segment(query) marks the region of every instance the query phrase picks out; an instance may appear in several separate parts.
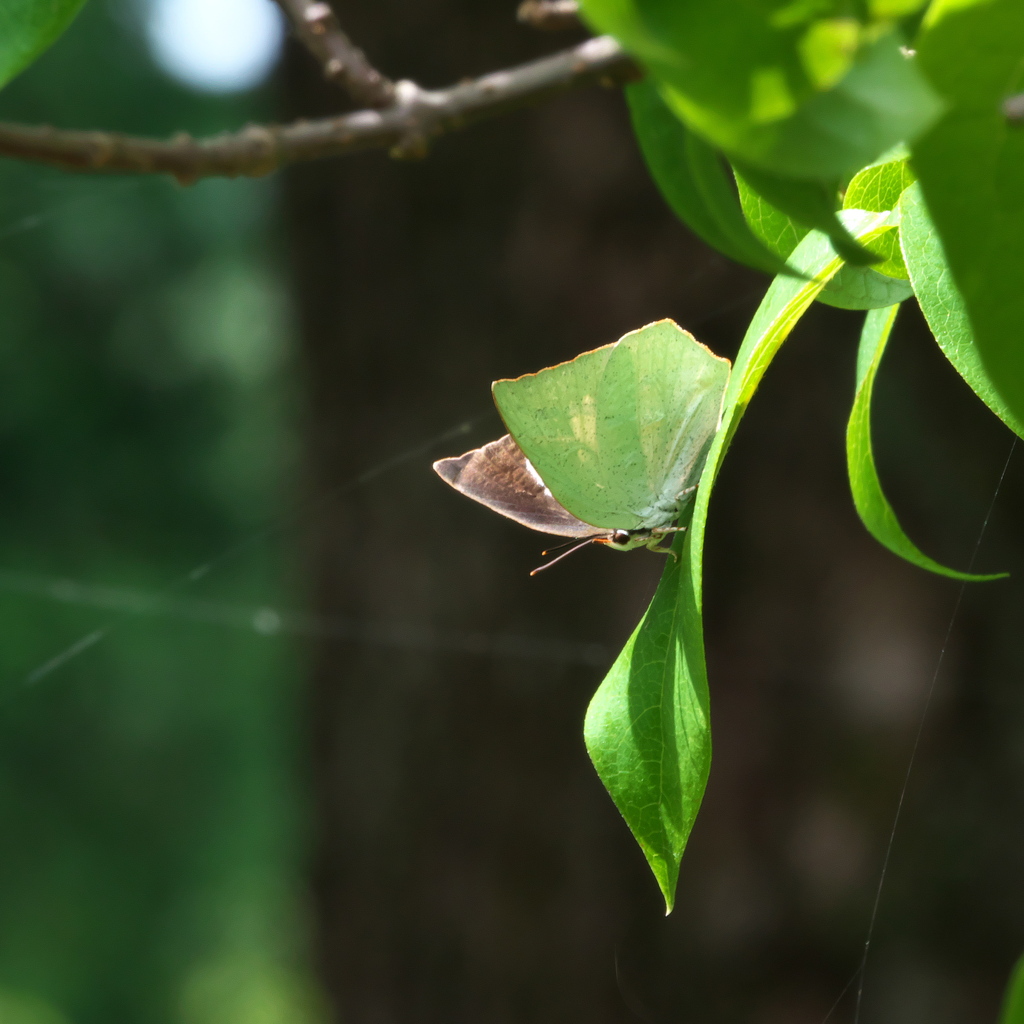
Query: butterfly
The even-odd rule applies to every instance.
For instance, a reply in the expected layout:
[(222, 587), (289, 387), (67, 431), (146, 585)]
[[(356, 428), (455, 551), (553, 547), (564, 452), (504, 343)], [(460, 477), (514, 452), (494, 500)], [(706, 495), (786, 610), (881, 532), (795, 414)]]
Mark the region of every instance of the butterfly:
[(730, 362), (714, 354), (671, 320), (662, 320), (627, 334), (617, 342), (583, 353), (572, 360), (518, 378), (493, 382), (492, 395), (509, 434), (458, 457), (437, 460), (432, 468), (452, 487), (495, 511), (534, 530), (579, 541), (573, 548), (540, 568), (546, 568), (581, 547), (595, 542), (622, 551), (644, 546), (663, 551), (662, 542), (683, 527), (674, 525), (697, 485), (712, 440), (720, 424), (723, 397), (730, 373)]

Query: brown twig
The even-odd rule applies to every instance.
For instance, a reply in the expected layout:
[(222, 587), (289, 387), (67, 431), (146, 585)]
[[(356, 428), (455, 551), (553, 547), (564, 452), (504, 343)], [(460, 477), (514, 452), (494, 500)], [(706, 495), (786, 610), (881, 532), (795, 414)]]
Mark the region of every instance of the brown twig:
[(547, 31), (581, 28), (578, 3), (574, 0), (523, 0), (517, 11), (517, 20), (536, 29)]
[(371, 65), (361, 50), (353, 44), (342, 29), (329, 3), (318, 0), (277, 0), (294, 27), (297, 36), (321, 64), (326, 78), (344, 88), (356, 102), (372, 108), (382, 108), (391, 105), (395, 99), (395, 84)]
[(385, 109), (360, 111), (338, 117), (296, 122), (285, 126), (249, 126), (242, 131), (199, 140), (183, 134), (166, 141), (98, 131), (68, 131), (45, 127), (0, 123), (0, 156), (47, 163), (69, 170), (169, 174), (186, 184), (208, 176), (260, 176), (288, 163), (320, 159), (373, 148), (388, 148), (395, 157), (424, 156), (430, 140), (481, 120), (542, 101), (567, 90), (594, 83), (615, 85), (639, 78), (642, 73), (611, 37), (597, 37), (551, 56), (440, 90), (425, 90), (408, 81), (395, 83), (395, 102)]

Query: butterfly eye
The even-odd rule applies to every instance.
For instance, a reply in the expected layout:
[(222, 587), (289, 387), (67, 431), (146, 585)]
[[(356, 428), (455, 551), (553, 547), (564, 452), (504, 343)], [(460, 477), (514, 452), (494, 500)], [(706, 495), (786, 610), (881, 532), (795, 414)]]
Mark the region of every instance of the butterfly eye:
[(630, 542), (630, 535), (628, 531), (619, 529), (614, 531), (611, 539), (612, 543), (625, 545)]

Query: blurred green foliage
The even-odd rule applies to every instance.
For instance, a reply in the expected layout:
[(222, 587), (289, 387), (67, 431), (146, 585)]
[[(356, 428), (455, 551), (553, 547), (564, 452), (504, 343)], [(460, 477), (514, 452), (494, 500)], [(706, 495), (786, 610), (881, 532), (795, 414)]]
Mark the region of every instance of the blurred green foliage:
[[(0, 165), (0, 740), (0, 1019), (6, 1024), (151, 1022), (276, 1024), (316, 1018), (316, 1000), (302, 967), (302, 911), (296, 894), (303, 815), (294, 777), (297, 659), (289, 640), (212, 624), (113, 613), (12, 590), (7, 572), (29, 573), (160, 591), (279, 516), (291, 459), (287, 300), (274, 248), (273, 183), (209, 181), (187, 190), (169, 181), (80, 177), (7, 161)], [(136, 4), (96, 0), (51, 51), (0, 95), (0, 118), (161, 134), (176, 130), (217, 131), (268, 115), (269, 96), (204, 97), (169, 82), (149, 63)], [(174, 595), (267, 606), (285, 600), (279, 540), (252, 542)], [(110, 629), (104, 639), (30, 684), (31, 674), (96, 629)]]

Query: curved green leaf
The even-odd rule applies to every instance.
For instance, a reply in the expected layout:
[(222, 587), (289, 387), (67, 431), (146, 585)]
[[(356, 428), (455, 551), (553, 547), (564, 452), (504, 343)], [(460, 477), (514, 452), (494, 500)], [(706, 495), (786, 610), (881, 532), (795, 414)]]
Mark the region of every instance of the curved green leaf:
[(844, 208), (860, 209), (878, 212), (895, 208), (902, 194), (916, 179), (908, 164), (907, 159), (904, 157), (871, 165), (862, 169), (851, 180), (845, 191), (843, 202)]
[(870, 414), (874, 382), (889, 337), (899, 309), (899, 304), (885, 308), (873, 310), (867, 314), (858, 349), (856, 391), (846, 433), (847, 468), (855, 507), (866, 529), (880, 543), (894, 553), (915, 565), (938, 574), (965, 581), (985, 581), (1004, 577), (1006, 573), (981, 575), (962, 572), (945, 567), (920, 551), (906, 536), (882, 490), (874, 461), (871, 437)]
[[(839, 308), (869, 310), (897, 304), (913, 295), (900, 247), (898, 229), (879, 236), (873, 245), (874, 252), (885, 257), (872, 268), (845, 265), (819, 296), (819, 301)], [(843, 203), (844, 210), (857, 209), (878, 212), (897, 209), (900, 196), (914, 179), (904, 158), (872, 164), (858, 172), (847, 187)]]
[(770, 204), (797, 223), (807, 228), (818, 229), (829, 236), (835, 249), (848, 263), (859, 266), (879, 262), (879, 257), (857, 245), (837, 215), (838, 201), (838, 179), (829, 183), (817, 181), (799, 181), (766, 172), (747, 162), (733, 159), (733, 163), (749, 187)]
[(933, 122), (941, 106), (927, 82), (901, 50), (901, 39), (884, 18), (871, 23), (852, 16), (858, 8), (840, 0), (801, 2), (773, 0), (757, 3), (714, 3), (707, 0), (582, 0), (583, 15), (599, 30), (616, 36), (669, 91), (665, 98), (685, 123), (730, 156), (737, 156), (771, 172), (793, 178), (828, 180), (851, 174), (899, 142), (913, 138)]
[(0, 87), (26, 67), (41, 53), (53, 43), (68, 26), (84, 4), (85, 0), (4, 0), (0, 5)]
[[(892, 283), (887, 278), (909, 279), (899, 247), (898, 232), (890, 232), (880, 236), (874, 245), (875, 252), (884, 258), (872, 268), (846, 266), (828, 283), (818, 301), (841, 308), (856, 309), (878, 308), (901, 301), (911, 295), (913, 290)], [(754, 233), (774, 252), (785, 259), (810, 229), (799, 224), (768, 201), (733, 167), (744, 217)], [(843, 207), (877, 212), (894, 209), (903, 190), (913, 180), (905, 156), (863, 168), (851, 181), (845, 194)]]
[(762, 197), (743, 177), (733, 166), (733, 173), (737, 186), (743, 215), (754, 234), (770, 249), (782, 258), (787, 258), (811, 229), (797, 223)]
[[(818, 301), (831, 306), (852, 310), (870, 310), (897, 304), (915, 293), (909, 282), (880, 274), (872, 268), (852, 267), (846, 264), (818, 296)], [(896, 235), (896, 231), (891, 231), (883, 238)]]
[[(914, 293), (906, 281), (906, 272), (902, 265), (897, 232), (892, 231), (879, 236), (873, 244), (875, 254), (885, 254), (878, 267), (884, 274), (868, 267), (845, 265), (819, 294), (818, 301), (835, 307), (858, 310), (882, 307), (902, 301)], [(772, 204), (734, 167), (734, 172), (743, 212), (752, 230), (770, 249), (786, 258), (809, 230)], [(891, 206), (860, 206), (856, 208), (880, 212), (896, 205), (894, 199)], [(841, 219), (834, 211), (826, 220), (835, 220), (839, 231), (845, 232)], [(864, 174), (874, 169), (869, 167), (854, 178), (850, 188)], [(877, 196), (866, 194), (862, 197), (872, 203), (877, 202)], [(858, 190), (854, 195), (862, 196)]]
[(998, 1024), (1024, 1024), (1024, 957), (1021, 957), (1015, 966), (1005, 996)]
[(932, 222), (919, 185), (915, 184), (906, 190), (900, 201), (901, 220), (900, 239), (906, 264), (920, 306), (939, 347), (977, 396), (1018, 436), (1024, 437), (1024, 420), (1015, 415), (993, 383), (978, 351), (963, 299), (954, 281), (946, 260), (942, 243)]
[(786, 264), (755, 235), (744, 218), (737, 194), (728, 181), (719, 156), (709, 144), (689, 130), (669, 109), (651, 80), (646, 79), (628, 86), (626, 94), (634, 129), (647, 165), (661, 192), (677, 216), (707, 243), (735, 261), (769, 273), (782, 272)]
[[(662, 891), (669, 912), (673, 905), (680, 860), (703, 796), (709, 770), (711, 753), (709, 702), (702, 629), (702, 552), (709, 499), (721, 462), (741, 418), (771, 360), (802, 315), (842, 263), (823, 234), (811, 232), (792, 254), (790, 264), (807, 277), (776, 276), (752, 321), (737, 356), (724, 399), (722, 421), (704, 466), (688, 531), (679, 535), (673, 550), (679, 559), (668, 565), (651, 605), (596, 693), (588, 709), (584, 731), (587, 748), (599, 774), (642, 849)], [(844, 219), (857, 241), (865, 244), (892, 226), (888, 215), (853, 211)]]
[[(894, 280), (894, 276), (877, 272), (872, 267), (851, 266), (848, 262), (820, 292), (818, 302), (844, 309), (876, 309), (910, 297), (914, 292), (905, 280)], [(782, 256), (788, 256), (806, 235), (808, 228), (802, 227), (763, 197), (741, 173), (733, 168), (744, 216), (764, 243)], [(899, 253), (898, 231), (892, 230), (884, 233), (871, 243), (873, 252), (886, 254), (886, 259), (879, 266), (889, 269), (894, 261), (893, 252)], [(833, 214), (841, 230), (846, 231), (840, 214)]]
[[(880, 212), (897, 208), (902, 193), (916, 180), (904, 154), (901, 158), (880, 162), (863, 169), (852, 179), (845, 192), (843, 203), (844, 208), (860, 209)], [(907, 281), (909, 277), (900, 249), (898, 233), (893, 233), (879, 240), (885, 245), (885, 259), (872, 268), (882, 275)]]
[(1024, 275), (1024, 130), (1006, 118), (1001, 107), (1007, 96), (1024, 91), (1024, 4), (1019, 0), (987, 0), (983, 3), (935, 2), (928, 11), (917, 44), (921, 66), (948, 105), (949, 113), (913, 145), (912, 162), (972, 325), (977, 350), (990, 379), (1018, 420), (1024, 420)]
[(699, 602), (692, 588), (692, 544), (689, 535), (681, 551), (667, 565), (650, 606), (589, 704), (584, 723), (584, 738), (591, 761), (642, 850), (664, 896), (667, 914), (673, 908), (680, 861), (706, 787), (711, 757), (710, 711)]

